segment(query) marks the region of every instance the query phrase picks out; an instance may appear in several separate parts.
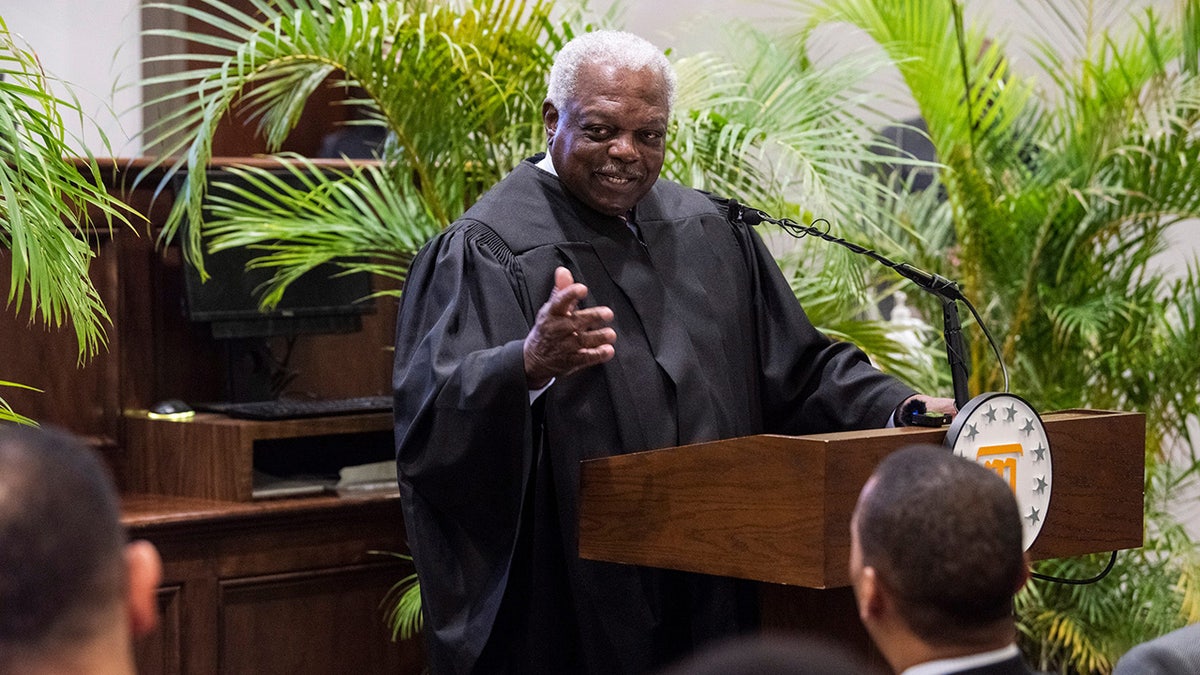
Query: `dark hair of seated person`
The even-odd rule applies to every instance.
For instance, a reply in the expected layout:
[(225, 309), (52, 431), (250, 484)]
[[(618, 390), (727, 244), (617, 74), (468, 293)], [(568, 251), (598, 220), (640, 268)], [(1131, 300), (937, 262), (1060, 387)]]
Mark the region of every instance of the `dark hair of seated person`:
[(662, 671), (659, 675), (866, 675), (883, 672), (870, 667), (868, 663), (856, 654), (834, 643), (797, 635), (764, 634), (742, 636), (718, 641), (702, 648)]
[(120, 517), (118, 494), (106, 464), (80, 440), (64, 431), (0, 424), (0, 673), (134, 673), (132, 638), (151, 632), (157, 622), (156, 586), (161, 578), (161, 563), (155, 548), (146, 541), (128, 542)]
[(886, 457), (876, 468), (871, 486), (860, 499), (856, 519), (863, 565), (874, 567), (896, 597), (898, 610), (915, 634), (930, 644), (971, 644), (982, 636), (991, 635), (995, 623), (1012, 621), (1013, 595), (1024, 581), (1026, 567), (1019, 510), (1007, 483), (979, 464), (953, 456), (946, 447), (919, 445), (902, 449)]

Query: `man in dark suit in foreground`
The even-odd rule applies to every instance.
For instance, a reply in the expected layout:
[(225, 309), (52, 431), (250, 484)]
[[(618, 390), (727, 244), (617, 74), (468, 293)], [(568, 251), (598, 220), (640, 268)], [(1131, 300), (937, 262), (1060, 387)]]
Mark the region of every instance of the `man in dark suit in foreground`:
[(1112, 675), (1192, 675), (1200, 672), (1200, 624), (1191, 624), (1136, 646), (1119, 659)]
[(861, 619), (885, 659), (896, 673), (928, 675), (962, 674), (981, 675), (1029, 675), (1017, 647), (1012, 598), (1029, 578), (1028, 562), (1022, 547), (1022, 528), (1017, 503), (1006, 482), (994, 473), (937, 445), (918, 445), (899, 450), (882, 461), (862, 490), (851, 523), (850, 574)]

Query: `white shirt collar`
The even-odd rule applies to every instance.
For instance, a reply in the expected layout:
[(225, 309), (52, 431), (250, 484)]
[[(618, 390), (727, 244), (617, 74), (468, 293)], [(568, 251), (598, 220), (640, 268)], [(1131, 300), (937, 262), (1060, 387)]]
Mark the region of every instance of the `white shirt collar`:
[(907, 669), (900, 675), (942, 675), (948, 673), (952, 673), (1002, 662), (1020, 654), (1018, 647), (1014, 643), (1000, 649), (967, 656), (925, 662)]
[(538, 168), (552, 175), (558, 176), (549, 153), (548, 152), (534, 165)]

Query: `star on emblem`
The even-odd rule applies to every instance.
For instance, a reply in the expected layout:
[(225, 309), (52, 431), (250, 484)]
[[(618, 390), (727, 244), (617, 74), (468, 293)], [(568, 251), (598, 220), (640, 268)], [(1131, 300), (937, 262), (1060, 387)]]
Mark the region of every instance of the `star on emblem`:
[(1026, 418), (1024, 425), (1021, 427), (1021, 431), (1029, 435), (1035, 429), (1032, 418)]
[(983, 414), (988, 420), (990, 422), (996, 422), (996, 414), (997, 412), (994, 406), (989, 405), (987, 412)]
[(979, 434), (979, 432), (976, 425), (972, 424), (967, 424), (967, 434), (968, 440), (973, 441)]
[(1029, 520), (1031, 525), (1035, 525), (1040, 521), (1040, 517), (1039, 513), (1037, 509), (1031, 507), (1030, 514), (1024, 517)]
[(1039, 442), (1038, 446), (1031, 451), (1036, 457), (1036, 461), (1043, 461), (1045, 458), (1045, 452), (1048, 450)]
[(1043, 494), (1048, 486), (1044, 476), (1038, 476), (1035, 487), (1034, 492), (1038, 494)]
[(1014, 421), (1017, 413), (1018, 412), (1014, 404), (1010, 403), (1008, 407), (1004, 409), (1006, 416), (1005, 421), (1009, 422)]

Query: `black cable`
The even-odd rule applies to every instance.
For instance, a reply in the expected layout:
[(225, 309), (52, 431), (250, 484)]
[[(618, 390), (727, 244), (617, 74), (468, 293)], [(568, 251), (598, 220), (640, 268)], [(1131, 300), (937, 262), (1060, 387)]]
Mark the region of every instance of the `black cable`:
[(1040, 574), (1035, 572), (1031, 572), (1031, 577), (1039, 580), (1071, 585), (1086, 585), (1098, 582), (1107, 576), (1114, 567), (1117, 556), (1117, 551), (1113, 549), (1107, 566), (1097, 575), (1087, 579), (1069, 579)]

